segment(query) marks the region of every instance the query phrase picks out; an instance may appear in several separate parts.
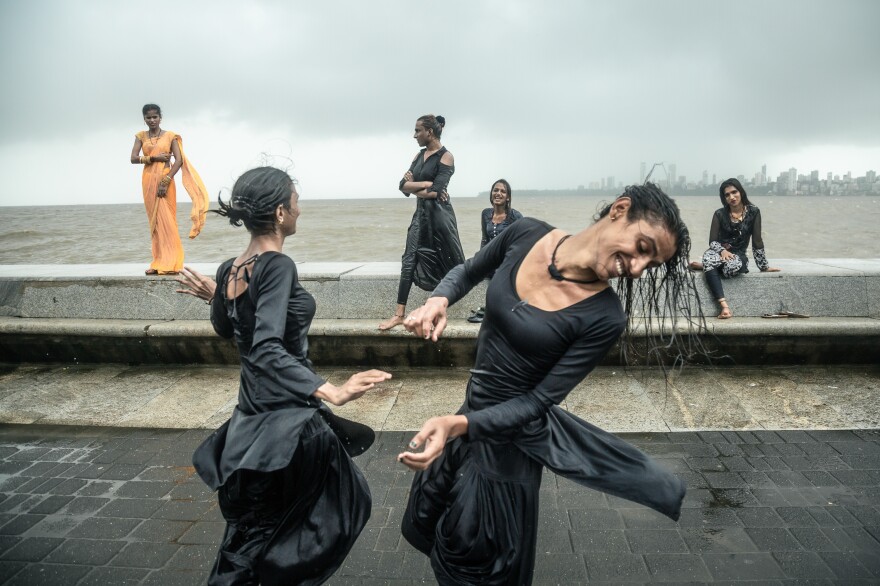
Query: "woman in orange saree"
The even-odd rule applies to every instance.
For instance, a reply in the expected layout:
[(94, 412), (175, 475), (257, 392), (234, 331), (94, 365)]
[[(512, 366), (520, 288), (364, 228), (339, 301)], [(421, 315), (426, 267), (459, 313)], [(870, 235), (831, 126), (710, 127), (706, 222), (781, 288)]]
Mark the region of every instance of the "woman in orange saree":
[(142, 110), (148, 130), (136, 133), (130, 160), (132, 164), (143, 164), (142, 185), (144, 202), (148, 218), (151, 238), (152, 261), (145, 274), (177, 274), (183, 266), (184, 256), (176, 220), (176, 190), (173, 176), (182, 168), (183, 185), (193, 202), (190, 216), (192, 223), (189, 238), (193, 239), (199, 234), (204, 225), (209, 202), (207, 190), (199, 175), (184, 155), (181, 137), (173, 132), (161, 129), (161, 108), (154, 104), (146, 104)]

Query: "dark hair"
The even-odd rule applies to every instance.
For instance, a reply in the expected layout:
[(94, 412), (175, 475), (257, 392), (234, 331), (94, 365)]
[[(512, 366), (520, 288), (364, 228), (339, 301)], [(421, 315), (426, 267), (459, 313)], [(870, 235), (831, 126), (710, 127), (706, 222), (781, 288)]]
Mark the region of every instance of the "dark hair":
[(724, 190), (729, 187), (734, 187), (739, 191), (743, 205), (752, 205), (748, 198), (746, 191), (737, 178), (730, 178), (721, 183), (719, 190), (719, 195), (723, 206), (727, 209), (729, 209), (729, 205), (726, 200)]
[[(618, 279), (617, 291), (628, 317), (625, 333), (620, 345), (622, 361), (629, 363), (644, 350), (647, 361), (657, 360), (665, 370), (665, 356), (671, 353), (676, 367), (695, 356), (707, 357), (708, 353), (703, 346), (699, 335), (707, 330), (693, 272), (688, 267), (691, 242), (688, 229), (681, 217), (677, 204), (654, 183), (628, 186), (618, 198), (628, 198), (631, 203), (626, 216), (629, 221), (643, 220), (666, 228), (676, 238), (676, 250), (672, 257), (659, 267), (646, 270), (642, 278), (636, 280), (629, 278)], [(644, 348), (635, 342), (633, 322), (638, 319), (641, 323), (638, 339), (644, 341)], [(609, 214), (613, 203), (605, 206), (595, 217), (597, 221)]]
[(229, 202), (225, 202), (218, 195), (219, 209), (212, 211), (229, 219), (230, 224), (237, 227), (243, 224), (252, 235), (260, 235), (272, 233), (276, 228), (275, 212), (279, 204), (290, 210), (290, 201), (295, 182), (285, 171), (272, 167), (259, 167), (245, 172), (235, 182)]
[(160, 107), (156, 104), (148, 103), (143, 106), (142, 111), (142, 116), (146, 116), (147, 112), (153, 110), (157, 111), (160, 117), (162, 115)]
[(434, 116), (433, 114), (428, 114), (422, 116), (417, 119), (417, 122), (421, 122), (426, 129), (433, 131), (434, 136), (440, 139), (446, 121), (444, 117), (441, 115)]
[(505, 211), (508, 215), (510, 213), (512, 197), (512, 189), (508, 181), (504, 178), (500, 178), (492, 183), (489, 192), (489, 200), (490, 204), (493, 204), (492, 197), (492, 191), (494, 190), (494, 186), (498, 183), (502, 183), (507, 190), (507, 201), (505, 205)]

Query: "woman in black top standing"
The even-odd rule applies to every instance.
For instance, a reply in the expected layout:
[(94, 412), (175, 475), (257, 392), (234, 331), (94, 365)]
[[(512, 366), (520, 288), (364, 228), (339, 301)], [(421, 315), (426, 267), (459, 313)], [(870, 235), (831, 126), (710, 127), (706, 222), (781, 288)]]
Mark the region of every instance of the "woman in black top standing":
[[(493, 183), (489, 196), (489, 201), (492, 207), (484, 209), (481, 213), (480, 225), (482, 238), (480, 248), (485, 246), (514, 222), (522, 218), (522, 214), (511, 207), (512, 191), (510, 184), (506, 179), (502, 178)], [(484, 316), (485, 307), (479, 307), (467, 320), (472, 323), (481, 323)]]
[[(627, 313), (607, 281), (615, 278), (631, 319), (654, 320), (658, 311), (669, 317), (669, 335), (659, 344), (675, 348), (691, 339), (675, 337), (676, 317), (693, 293), (693, 278), (685, 265), (690, 244), (688, 233), (674, 202), (654, 185), (633, 186), (601, 211), (595, 223), (572, 236), (530, 217), (517, 221), (465, 263), (450, 271), (425, 304), (405, 319), (406, 329), (436, 342), (446, 328), (446, 310), (494, 270), (486, 295), (486, 314), (478, 338), (476, 356), (464, 403), (457, 414), (428, 419), (398, 459), (416, 471), (402, 523), (403, 537), (428, 556), (439, 584), (530, 584), (535, 563), (539, 490), (544, 467), (577, 483), (654, 508), (677, 520), (685, 492), (684, 482), (625, 441), (578, 418), (559, 407), (570, 391), (598, 364), (628, 325)], [(632, 309), (633, 299), (643, 299), (646, 311), (636, 318)], [(642, 287), (636, 280), (645, 272), (648, 277)]]
[(285, 238), (295, 233), (300, 212), (296, 187), (286, 172), (268, 166), (247, 171), (236, 181), (229, 204), (221, 200), (219, 212), (235, 226), (245, 225), (251, 236), (250, 244), (238, 257), (221, 263), (214, 282), (187, 268), (178, 280), (186, 288), (178, 291), (211, 300), (211, 321), (218, 335), (235, 339), (241, 362), (239, 398), (231, 417), (194, 452), (193, 465), (205, 483), (218, 493), (219, 507), (228, 524), (208, 583), (212, 585), (251, 584), (320, 584), (327, 580), (344, 560), (367, 521), (371, 510), (371, 496), (365, 479), (350, 458), (368, 449), (375, 436), (370, 428), (335, 416), (321, 401), (339, 405), (358, 398), (375, 385), (392, 375), (376, 370), (357, 373), (338, 388), (318, 375), (309, 360), (307, 334), (316, 310), (315, 299), (299, 284), (295, 262), (281, 251)]
[(425, 290), (431, 291), (450, 269), (464, 261), (454, 210), (449, 202), (448, 183), (454, 171), (454, 157), (441, 143), (440, 139), (445, 123), (444, 117), (429, 114), (416, 119), (414, 137), (421, 148), (399, 184), (400, 191), (406, 196), (415, 195), (417, 199), (417, 206), (407, 233), (405, 249), (403, 254), (396, 309), (394, 315), (380, 324), (377, 329), (384, 331), (402, 324), (409, 293), (413, 283)]
[(710, 230), (710, 248), (703, 254), (702, 263), (692, 262), (690, 267), (696, 270), (703, 270), (710, 292), (720, 305), (721, 310), (717, 319), (730, 319), (733, 315), (724, 294), (721, 278), (728, 278), (748, 272), (748, 259), (746, 252), (750, 238), (757, 266), (763, 272), (777, 272), (781, 269), (770, 267), (766, 257), (762, 238), (760, 209), (749, 201), (745, 190), (737, 179), (731, 177), (720, 185), (719, 194), (723, 207), (714, 212)]

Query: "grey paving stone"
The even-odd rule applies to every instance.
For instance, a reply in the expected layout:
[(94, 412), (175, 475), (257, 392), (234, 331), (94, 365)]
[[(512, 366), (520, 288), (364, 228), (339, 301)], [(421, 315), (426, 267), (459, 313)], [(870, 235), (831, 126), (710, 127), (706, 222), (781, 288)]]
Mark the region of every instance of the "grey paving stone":
[(786, 551), (800, 551), (804, 549), (800, 544), (788, 530), (784, 528), (746, 528), (746, 532), (756, 545), (760, 551), (769, 551), (773, 552)]
[(546, 583), (569, 584), (587, 579), (587, 571), (583, 559), (578, 555), (540, 552), (536, 555), (535, 566), (535, 575), (540, 577)]
[(420, 553), (406, 552), (385, 551), (381, 553), (379, 563), (375, 571), (375, 578), (394, 579), (405, 578), (411, 576), (421, 576), (425, 574), (428, 565), (428, 561), (426, 557)]
[(44, 515), (38, 515), (22, 514), (14, 517), (0, 528), (0, 534), (7, 535), (20, 535), (24, 533), (37, 523), (43, 519)]
[(183, 569), (179, 570), (160, 570), (152, 572), (141, 582), (142, 586), (203, 586), (207, 581), (208, 575), (207, 571), (188, 570)]
[(719, 529), (681, 529), (681, 535), (691, 552), (699, 554), (710, 553), (757, 552), (757, 547), (743, 528), (733, 527)]
[(77, 496), (90, 497), (112, 496), (118, 486), (116, 483), (109, 481), (92, 481), (77, 492)]
[(3, 549), (2, 560), (32, 562), (40, 561), (47, 555), (61, 544), (64, 540), (60, 538), (51, 538), (41, 537), (39, 538), (27, 538), (22, 540), (16, 545), (7, 549)]
[(588, 578), (591, 583), (598, 581), (633, 582), (644, 582), (651, 578), (642, 556), (628, 553), (617, 553), (589, 552), (583, 554), (585, 564), (587, 568)]
[(133, 464), (119, 463), (117, 462), (107, 467), (107, 468), (100, 477), (101, 479), (112, 480), (130, 480), (136, 477), (144, 470), (145, 466), (141, 464)]
[(79, 565), (41, 564), (29, 564), (5, 584), (9, 586), (66, 586), (77, 583), (82, 577), (90, 571), (90, 567)]
[(581, 553), (588, 552), (624, 552), (628, 550), (628, 544), (623, 530), (607, 530), (598, 529), (594, 530), (586, 530), (572, 531), (570, 534), (573, 551)]
[(784, 578), (785, 576), (775, 559), (768, 553), (707, 553), (702, 556), (705, 564), (714, 579), (735, 580), (767, 580)]
[(226, 523), (212, 522), (195, 522), (177, 541), (181, 544), (214, 544), (219, 546), (226, 526)]
[(612, 509), (578, 509), (569, 511), (571, 526), (574, 531), (591, 530), (599, 528), (608, 529), (623, 529), (624, 525), (620, 512)]
[(63, 513), (71, 515), (80, 516), (88, 515), (92, 514), (100, 509), (110, 502), (109, 498), (87, 497), (81, 497), (77, 496), (62, 510)]
[(777, 562), (788, 577), (798, 579), (826, 579), (835, 578), (834, 574), (824, 561), (816, 553), (810, 552), (774, 552), (774, 556)]
[(112, 559), (125, 544), (125, 542), (99, 539), (66, 539), (46, 557), (46, 562), (51, 563), (96, 566), (104, 565)]
[(174, 483), (166, 481), (130, 481), (124, 483), (116, 492), (117, 496), (131, 498), (157, 499), (167, 495), (174, 487)]
[(806, 550), (813, 551), (837, 551), (838, 549), (819, 527), (792, 527), (788, 530)]
[(183, 545), (172, 557), (166, 565), (167, 569), (182, 570), (202, 570), (206, 571), (211, 568), (215, 560), (219, 546), (219, 539), (216, 545)]
[(71, 496), (50, 496), (37, 503), (33, 506), (29, 508), (28, 512), (32, 514), (51, 514), (56, 512), (75, 498)]
[(688, 548), (677, 530), (646, 530), (626, 529), (625, 534), (630, 546), (630, 550), (634, 553), (646, 554), (651, 553), (688, 553)]
[(164, 543), (130, 542), (111, 560), (110, 565), (115, 566), (154, 569), (161, 569), (180, 548), (180, 545), (172, 543)]
[(127, 536), (142, 521), (138, 519), (112, 518), (106, 518), (92, 517), (84, 520), (67, 535), (70, 537), (93, 539), (121, 539)]
[(869, 580), (876, 578), (859, 560), (854, 554), (847, 552), (834, 552), (822, 551), (817, 554), (831, 570), (838, 579), (845, 580)]
[(675, 581), (684, 583), (688, 582), (695, 583), (711, 581), (711, 575), (699, 555), (687, 554), (648, 554), (644, 556), (652, 581), (667, 582)]
[(79, 582), (77, 586), (135, 586), (141, 583), (142, 579), (147, 576), (148, 570), (129, 568), (97, 567), (92, 570)]
[(749, 507), (743, 508), (736, 511), (737, 516), (745, 527), (782, 527), (785, 523), (772, 507)]
[(0, 560), (0, 583), (6, 584), (8, 580), (10, 580), (17, 574), (27, 567), (28, 563), (19, 561), (12, 561)]
[(167, 543), (176, 542), (191, 526), (194, 522), (188, 521), (158, 520), (144, 520), (128, 537), (129, 539), (153, 542)]
[(39, 522), (26, 531), (26, 537), (64, 537), (79, 523), (79, 519), (64, 515), (57, 514), (53, 515), (48, 515)]
[(182, 501), (167, 500), (163, 501), (158, 501), (161, 506), (152, 514), (152, 518), (159, 519), (182, 520), (196, 521), (201, 519), (207, 514), (210, 509), (218, 507), (216, 501), (190, 501), (186, 500)]
[(111, 501), (101, 509), (94, 514), (98, 517), (114, 517), (144, 519), (150, 518), (163, 504), (162, 501), (154, 499), (134, 499), (120, 498)]

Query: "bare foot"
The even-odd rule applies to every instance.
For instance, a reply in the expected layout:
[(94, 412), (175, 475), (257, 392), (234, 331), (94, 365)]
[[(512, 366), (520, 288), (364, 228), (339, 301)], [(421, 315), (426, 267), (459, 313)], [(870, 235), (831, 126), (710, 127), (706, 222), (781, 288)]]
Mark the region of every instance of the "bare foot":
[(151, 268), (147, 268), (149, 269), (145, 270), (145, 275), (156, 275), (158, 274), (158, 270)]
[(379, 324), (378, 329), (381, 331), (386, 331), (403, 324), (403, 317), (395, 314), (395, 315)]
[(699, 271), (703, 270), (703, 265), (701, 262), (697, 261), (691, 261), (689, 264), (689, 268), (694, 271)]
[(723, 306), (721, 310), (721, 311), (717, 317), (717, 319), (729, 319), (733, 317), (733, 315), (729, 307), (727, 306)]

